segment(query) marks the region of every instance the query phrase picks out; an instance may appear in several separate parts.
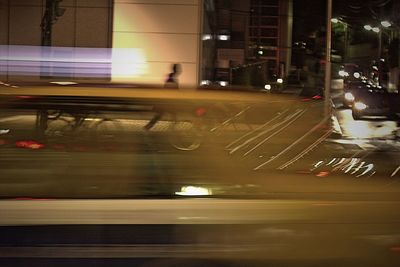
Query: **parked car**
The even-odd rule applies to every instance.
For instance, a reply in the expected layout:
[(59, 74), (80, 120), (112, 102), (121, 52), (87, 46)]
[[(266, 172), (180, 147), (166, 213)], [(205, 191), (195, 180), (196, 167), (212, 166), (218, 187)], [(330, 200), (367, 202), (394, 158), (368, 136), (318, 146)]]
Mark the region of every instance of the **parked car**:
[(343, 96), (342, 103), (344, 107), (352, 107), (354, 101), (356, 96), (359, 92), (363, 93), (361, 92), (368, 90), (368, 85), (366, 81), (364, 80), (359, 79), (357, 80), (349, 81), (344, 84), (343, 92)]
[(386, 88), (378, 86), (375, 87), (370, 85), (366, 85), (367, 90), (358, 90), (354, 96), (354, 100), (352, 106), (352, 115), (355, 120), (361, 119), (367, 116), (384, 116), (390, 119), (396, 118), (397, 113), (399, 113), (399, 103), (400, 105), (399, 96), (397, 93), (389, 93)]

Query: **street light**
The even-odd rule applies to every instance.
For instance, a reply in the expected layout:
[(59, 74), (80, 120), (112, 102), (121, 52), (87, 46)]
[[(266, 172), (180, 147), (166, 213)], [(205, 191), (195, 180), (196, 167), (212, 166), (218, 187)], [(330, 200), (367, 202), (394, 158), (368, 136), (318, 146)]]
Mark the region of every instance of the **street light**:
[(371, 31), (372, 30), (372, 26), (370, 25), (364, 25), (364, 29), (368, 31)]
[(378, 27), (373, 27), (372, 30), (373, 32), (378, 33), (380, 32), (380, 28)]
[(383, 27), (388, 28), (392, 26), (392, 24), (388, 21), (384, 20), (386, 21), (382, 21), (381, 24)]
[(339, 19), (335, 18), (333, 18), (332, 17), (331, 22), (336, 24), (337, 23), (339, 22)]

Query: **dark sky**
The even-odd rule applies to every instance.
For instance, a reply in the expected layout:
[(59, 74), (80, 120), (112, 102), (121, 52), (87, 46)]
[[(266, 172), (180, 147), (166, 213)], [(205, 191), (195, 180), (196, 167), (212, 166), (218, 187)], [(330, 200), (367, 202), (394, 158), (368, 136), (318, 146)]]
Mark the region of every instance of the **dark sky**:
[(293, 40), (295, 41), (306, 40), (307, 36), (311, 33), (322, 27), (325, 27), (326, 23), (326, 1), (320, 0), (293, 0), (293, 13), (294, 17), (293, 24)]
[[(358, 29), (361, 25), (370, 24), (377, 24), (381, 20), (387, 19), (393, 21), (399, 19), (398, 12), (394, 12), (396, 5), (400, 8), (400, 0), (333, 0), (333, 17), (340, 17), (353, 27)], [(326, 27), (326, 0), (293, 0), (293, 13), (294, 17), (293, 34), (293, 41), (305, 40), (313, 31)]]

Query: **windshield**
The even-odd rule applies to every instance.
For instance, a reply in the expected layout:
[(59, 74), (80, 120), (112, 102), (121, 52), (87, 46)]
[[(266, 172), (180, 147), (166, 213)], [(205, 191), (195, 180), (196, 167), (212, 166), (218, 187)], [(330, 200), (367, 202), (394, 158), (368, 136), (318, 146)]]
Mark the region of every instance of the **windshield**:
[(0, 1), (0, 237), (0, 266), (355, 266), (397, 266), (400, 261), (400, 182), (400, 123), (398, 16), (400, 2), (393, 0), (348, 1), (332, 0), (216, 0), (86, 1), (82, 0)]

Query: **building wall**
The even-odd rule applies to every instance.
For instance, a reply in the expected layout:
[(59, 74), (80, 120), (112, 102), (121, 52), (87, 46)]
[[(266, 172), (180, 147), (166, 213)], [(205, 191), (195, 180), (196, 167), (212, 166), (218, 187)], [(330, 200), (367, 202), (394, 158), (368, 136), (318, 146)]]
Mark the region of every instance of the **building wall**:
[[(60, 3), (60, 7), (67, 9), (64, 14), (53, 26), (52, 46), (58, 46), (83, 47), (111, 47), (111, 18), (112, 0), (64, 0)], [(40, 26), (42, 17), (45, 9), (46, 0), (0, 0), (0, 44), (5, 45), (40, 45), (41, 41), (41, 30)]]
[(142, 83), (161, 84), (165, 82), (167, 74), (171, 71), (171, 65), (175, 63), (181, 64), (182, 72), (179, 77), (180, 87), (196, 86), (199, 80), (198, 76), (200, 61), (200, 49), (199, 44), (201, 28), (201, 0), (114, 0), (113, 44), (113, 48), (122, 49), (136, 49), (131, 53), (132, 61), (137, 61), (137, 67), (142, 69), (135, 75), (124, 75), (112, 78), (118, 81)]
[[(293, 11), (293, 4), (292, 0), (254, 0), (250, 1), (236, 0), (227, 1), (221, 0), (214, 0), (218, 19), (215, 20), (215, 36), (225, 33), (229, 34), (230, 38), (222, 41), (217, 38), (214, 42), (217, 50), (216, 65), (216, 69), (213, 80), (230, 80), (234, 84), (242, 85), (243, 83), (248, 84), (252, 80), (256, 80), (253, 76), (259, 76), (260, 84), (264, 84), (265, 80), (271, 80), (277, 75), (284, 77), (288, 74), (291, 67), (292, 37)], [(212, 79), (209, 70), (207, 76), (203, 74), (203, 79)], [(202, 46), (206, 46), (212, 40), (206, 40)], [(242, 77), (252, 76), (250, 79)]]
[[(52, 46), (59, 47), (71, 47), (110, 48), (112, 43), (112, 0), (64, 0), (60, 2), (60, 7), (65, 9), (65, 13), (54, 23), (52, 33)], [(9, 46), (12, 50), (16, 46), (28, 46), (27, 51), (38, 51), (41, 44), (41, 23), (45, 10), (46, 4), (46, 0), (0, 0), (0, 45)], [(40, 79), (40, 72), (36, 71), (39, 67), (34, 68), (32, 72), (25, 75), (17, 75), (12, 71), (5, 64), (1, 64), (0, 71), (0, 80), (14, 81), (19, 80), (31, 80)], [(3, 48), (0, 57), (4, 59), (4, 54), (7, 48)], [(36, 61), (29, 64), (41, 64)], [(102, 75), (107, 79), (108, 75)]]

